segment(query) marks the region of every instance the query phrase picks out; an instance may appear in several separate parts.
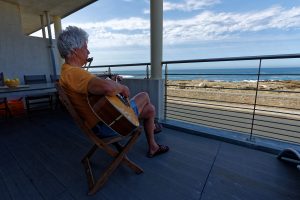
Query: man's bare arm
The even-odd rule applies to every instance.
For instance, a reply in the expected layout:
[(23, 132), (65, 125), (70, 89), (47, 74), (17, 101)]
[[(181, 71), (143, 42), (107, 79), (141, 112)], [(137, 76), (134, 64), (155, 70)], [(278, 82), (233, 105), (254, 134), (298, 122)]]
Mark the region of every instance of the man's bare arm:
[(121, 94), (125, 97), (129, 97), (131, 95), (127, 86), (123, 85), (111, 80), (106, 80), (96, 77), (89, 81), (88, 87), (88, 91), (93, 94), (99, 95), (112, 96), (119, 94)]

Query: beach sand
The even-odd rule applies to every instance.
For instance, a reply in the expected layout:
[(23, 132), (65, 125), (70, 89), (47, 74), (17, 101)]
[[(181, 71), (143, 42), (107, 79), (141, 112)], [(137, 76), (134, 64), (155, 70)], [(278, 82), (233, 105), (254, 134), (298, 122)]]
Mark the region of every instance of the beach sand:
[[(199, 99), (204, 100), (212, 100), (226, 102), (230, 103), (245, 104), (254, 104), (256, 92), (257, 82), (219, 82), (203, 80), (171, 80), (167, 82), (168, 86), (167, 91), (169, 96), (178, 96), (182, 97)], [(300, 109), (300, 81), (261, 81), (258, 85), (257, 101), (255, 102), (259, 105), (273, 106), (277, 107), (281, 107), (289, 109)]]

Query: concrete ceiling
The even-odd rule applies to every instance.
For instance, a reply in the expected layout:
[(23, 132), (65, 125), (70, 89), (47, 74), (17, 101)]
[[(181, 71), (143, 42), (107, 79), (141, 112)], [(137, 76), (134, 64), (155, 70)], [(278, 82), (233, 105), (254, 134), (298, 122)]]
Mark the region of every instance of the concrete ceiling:
[[(19, 6), (20, 10), (22, 25), (23, 32), (28, 35), (40, 29), (41, 29), (41, 24), (40, 15), (44, 14), (44, 11), (48, 11), (52, 23), (52, 16), (58, 16), (63, 18), (71, 14), (92, 3), (97, 0), (0, 0), (2, 1), (14, 4)], [(46, 21), (45, 24), (46, 26)]]

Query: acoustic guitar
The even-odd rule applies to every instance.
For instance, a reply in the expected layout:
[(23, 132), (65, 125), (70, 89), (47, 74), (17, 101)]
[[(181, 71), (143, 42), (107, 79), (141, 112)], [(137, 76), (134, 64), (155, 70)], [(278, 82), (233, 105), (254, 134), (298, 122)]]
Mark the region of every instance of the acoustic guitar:
[(88, 102), (93, 111), (98, 118), (109, 127), (118, 133), (125, 136), (129, 134), (136, 129), (139, 125), (139, 121), (134, 111), (130, 106), (128, 100), (120, 95), (112, 96), (106, 96), (88, 95)]

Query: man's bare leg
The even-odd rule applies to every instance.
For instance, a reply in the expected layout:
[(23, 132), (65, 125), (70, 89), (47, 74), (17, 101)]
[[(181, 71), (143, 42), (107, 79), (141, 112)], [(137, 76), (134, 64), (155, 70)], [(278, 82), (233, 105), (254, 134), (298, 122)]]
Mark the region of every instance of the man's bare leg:
[(156, 142), (154, 136), (154, 128), (155, 108), (151, 103), (148, 94), (144, 92), (142, 92), (133, 97), (133, 98), (138, 108), (139, 114), (139, 118), (143, 119), (144, 121), (144, 131), (145, 131), (149, 149), (149, 153), (153, 154), (155, 152), (159, 149), (159, 145)]

